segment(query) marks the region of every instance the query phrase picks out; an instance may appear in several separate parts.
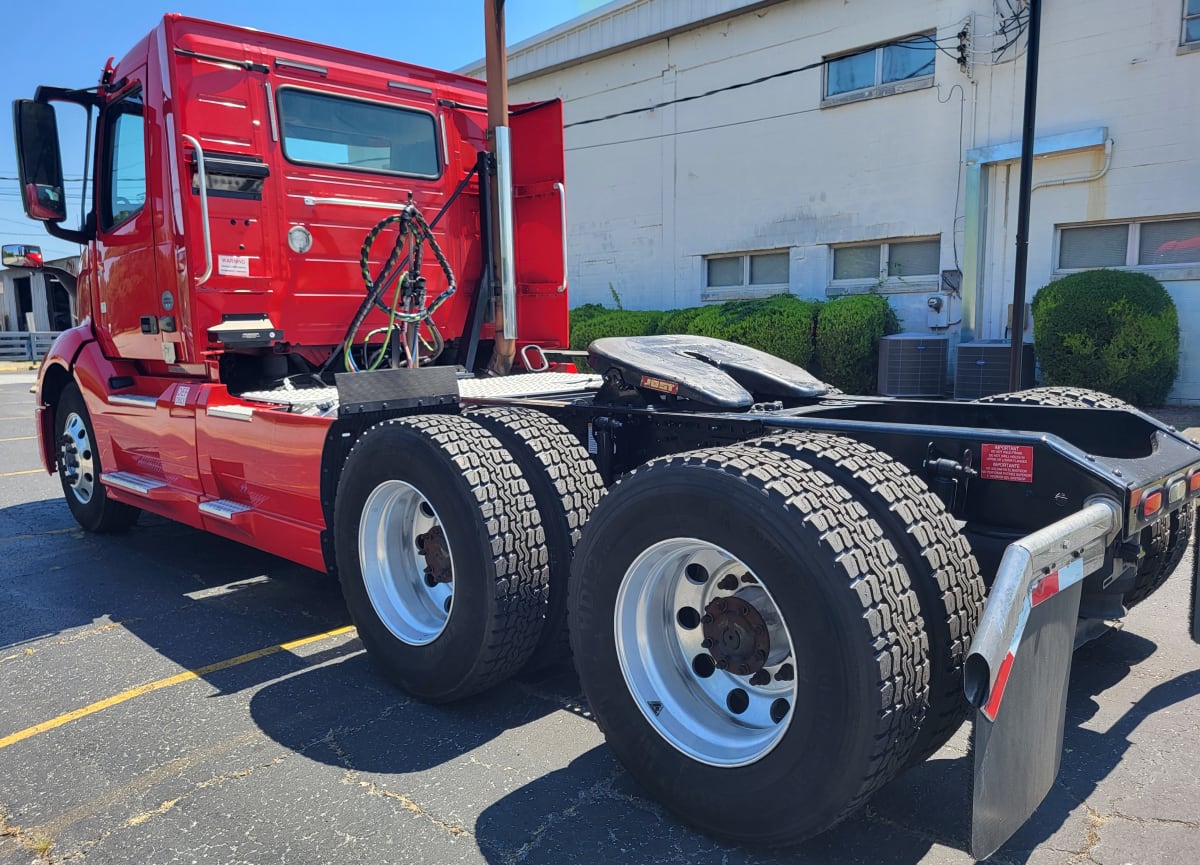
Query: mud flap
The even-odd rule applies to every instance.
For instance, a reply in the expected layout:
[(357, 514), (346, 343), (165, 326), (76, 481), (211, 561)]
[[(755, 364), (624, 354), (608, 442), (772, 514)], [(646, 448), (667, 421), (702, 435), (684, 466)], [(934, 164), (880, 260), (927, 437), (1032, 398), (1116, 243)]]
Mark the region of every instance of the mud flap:
[(1100, 499), (1074, 514), (1007, 547), (964, 667), (964, 685), (968, 701), (976, 708), (971, 758), (973, 763), (971, 854), (978, 859), (988, 858), (1032, 815), (1051, 787), (1060, 767), (1070, 672), (1084, 577), (1105, 565), (1107, 548), (1121, 526), (1121, 510), (1115, 501)]
[(1031, 610), (1022, 637), (1008, 670), (1003, 695), (1003, 710), (990, 719), (984, 709), (976, 709), (972, 756), (974, 765), (970, 853), (978, 860), (994, 854), (1034, 812), (1048, 792), (1060, 768), (1064, 734), (1067, 695), (1082, 585), (1081, 581)]

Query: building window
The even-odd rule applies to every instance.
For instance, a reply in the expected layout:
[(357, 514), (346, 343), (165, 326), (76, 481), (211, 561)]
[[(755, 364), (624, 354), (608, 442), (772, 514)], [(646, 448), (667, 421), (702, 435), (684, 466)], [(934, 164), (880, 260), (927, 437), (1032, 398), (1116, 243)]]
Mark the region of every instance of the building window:
[(1064, 270), (1123, 267), (1159, 267), (1175, 265), (1200, 265), (1200, 218), (1189, 218), (1059, 227), (1057, 269)]
[[(823, 105), (832, 105), (889, 95), (932, 85), (937, 45), (932, 32), (898, 40), (839, 56), (825, 58)], [(1188, 0), (1199, 4), (1200, 0)]]
[(1200, 0), (1185, 0), (1184, 6), (1182, 44), (1200, 46)]
[(909, 278), (925, 282), (940, 274), (940, 237), (912, 240), (896, 240), (834, 247), (832, 251), (833, 268), (832, 279), (834, 283), (853, 283), (900, 284)]
[(701, 300), (708, 301), (767, 296), (788, 291), (790, 278), (790, 254), (786, 251), (726, 256), (714, 256), (705, 259), (705, 286)]

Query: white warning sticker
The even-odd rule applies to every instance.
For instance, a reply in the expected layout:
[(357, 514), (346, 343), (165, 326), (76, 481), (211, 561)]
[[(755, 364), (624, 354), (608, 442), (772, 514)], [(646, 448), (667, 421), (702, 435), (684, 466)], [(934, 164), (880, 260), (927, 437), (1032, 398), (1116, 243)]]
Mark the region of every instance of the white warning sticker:
[(218, 255), (218, 271), (219, 275), (228, 276), (250, 276), (250, 257), (246, 256)]

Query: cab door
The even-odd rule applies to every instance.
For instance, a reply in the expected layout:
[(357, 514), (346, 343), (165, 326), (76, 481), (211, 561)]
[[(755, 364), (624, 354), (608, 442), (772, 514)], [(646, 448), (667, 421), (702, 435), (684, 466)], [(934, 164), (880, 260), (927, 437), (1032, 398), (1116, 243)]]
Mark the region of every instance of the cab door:
[(155, 263), (153, 197), (148, 186), (148, 151), (142, 83), (145, 77), (145, 65), (128, 74), (126, 88), (109, 100), (102, 114), (97, 185), (96, 273), (99, 287), (98, 321), (123, 359), (163, 360), (161, 326), (171, 327), (170, 319), (160, 322), (160, 301)]

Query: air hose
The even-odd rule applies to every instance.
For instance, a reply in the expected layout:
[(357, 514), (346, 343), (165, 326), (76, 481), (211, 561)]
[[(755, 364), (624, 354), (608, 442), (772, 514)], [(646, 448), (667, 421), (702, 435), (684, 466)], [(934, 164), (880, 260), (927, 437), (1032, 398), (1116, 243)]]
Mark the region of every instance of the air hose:
[[(342, 341), (321, 367), (323, 372), (339, 354), (347, 370), (358, 371), (352, 355), (354, 337), (372, 308), (378, 305), (388, 313), (388, 324), (369, 333), (364, 341), (364, 363), (367, 369), (375, 369), (381, 364), (398, 329), (403, 337), (407, 365), (414, 366), (418, 364), (419, 342), (435, 357), (443, 348), (444, 342), (433, 320), (433, 315), (457, 290), (456, 280), (450, 265), (435, 238), (430, 225), (411, 201), (400, 213), (389, 215), (376, 224), (367, 235), (360, 252), (360, 264), (366, 295)], [(426, 305), (426, 280), (421, 274), (423, 247), (427, 242), (448, 282), (446, 288)], [(394, 245), (378, 275), (372, 278), (369, 265), (370, 252), (383, 231), (391, 225), (399, 227)], [(371, 359), (367, 342), (378, 333), (384, 333), (383, 345)], [(392, 302), (384, 305), (381, 299), (389, 287), (394, 287)], [(423, 322), (429, 329), (432, 341), (426, 341), (419, 332)]]

